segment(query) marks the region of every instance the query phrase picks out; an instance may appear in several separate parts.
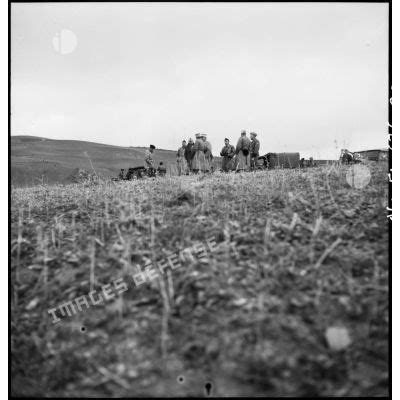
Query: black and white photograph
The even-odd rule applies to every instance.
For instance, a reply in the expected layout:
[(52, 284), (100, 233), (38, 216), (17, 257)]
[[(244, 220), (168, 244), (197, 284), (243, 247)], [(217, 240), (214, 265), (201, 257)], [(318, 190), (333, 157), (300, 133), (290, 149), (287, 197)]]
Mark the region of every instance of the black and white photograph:
[(9, 2), (9, 53), (8, 210), (9, 226), (8, 271), (9, 293), (9, 395), (13, 397), (108, 398), (184, 397), (391, 397), (392, 167), (391, 2), (371, 2)]

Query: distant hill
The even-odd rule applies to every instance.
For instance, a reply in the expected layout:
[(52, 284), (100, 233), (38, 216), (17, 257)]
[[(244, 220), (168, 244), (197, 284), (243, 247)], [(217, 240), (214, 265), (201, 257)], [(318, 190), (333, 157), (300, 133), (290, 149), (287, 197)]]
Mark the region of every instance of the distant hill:
[[(99, 176), (106, 177), (118, 176), (119, 169), (144, 165), (144, 160), (145, 147), (124, 147), (74, 140), (57, 140), (31, 136), (11, 136), (11, 178), (13, 186), (32, 186), (41, 182), (48, 183), (71, 183), (71, 177), (77, 169), (84, 169), (90, 172), (94, 169)], [(156, 149), (154, 155), (156, 167), (162, 160), (170, 173), (174, 173), (176, 166), (176, 151)]]

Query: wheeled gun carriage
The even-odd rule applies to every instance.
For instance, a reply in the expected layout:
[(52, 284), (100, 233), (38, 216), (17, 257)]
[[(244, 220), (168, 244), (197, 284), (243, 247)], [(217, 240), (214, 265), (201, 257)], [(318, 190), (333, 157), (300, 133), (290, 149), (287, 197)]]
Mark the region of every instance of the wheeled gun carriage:
[(146, 177), (152, 177), (156, 176), (156, 170), (151, 168), (147, 169), (143, 166), (137, 166), (139, 167), (134, 167), (128, 168), (128, 170), (125, 175), (124, 169), (121, 169), (120, 174), (119, 172), (118, 178), (112, 178), (113, 181), (130, 180), (140, 179)]

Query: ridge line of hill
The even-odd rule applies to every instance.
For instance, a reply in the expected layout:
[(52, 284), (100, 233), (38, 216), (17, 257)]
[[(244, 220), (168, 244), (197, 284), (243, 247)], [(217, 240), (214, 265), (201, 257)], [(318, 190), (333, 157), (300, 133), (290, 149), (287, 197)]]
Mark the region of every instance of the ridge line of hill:
[[(13, 138), (20, 139), (31, 139), (41, 141), (47, 141), (70, 142), (77, 142), (97, 145), (104, 146), (112, 147), (125, 148), (123, 149), (130, 148), (146, 149), (149, 147), (143, 146), (123, 146), (111, 144), (96, 142), (84, 140), (72, 139), (55, 139), (43, 137), (27, 135), (11, 135), (10, 137), (12, 142)], [(158, 148), (157, 146), (156, 150), (165, 151), (171, 151), (175, 152), (177, 150)]]

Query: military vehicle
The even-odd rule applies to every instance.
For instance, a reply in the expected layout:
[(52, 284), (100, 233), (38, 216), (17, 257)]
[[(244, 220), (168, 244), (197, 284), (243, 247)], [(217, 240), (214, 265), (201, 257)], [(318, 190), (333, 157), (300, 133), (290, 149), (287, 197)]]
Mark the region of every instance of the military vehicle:
[(261, 169), (290, 168), (300, 168), (300, 153), (273, 153), (271, 152), (259, 157), (257, 163), (257, 169)]
[(387, 148), (385, 149), (380, 149), (364, 150), (353, 153), (354, 155), (363, 161), (387, 161), (388, 159), (389, 152)]

